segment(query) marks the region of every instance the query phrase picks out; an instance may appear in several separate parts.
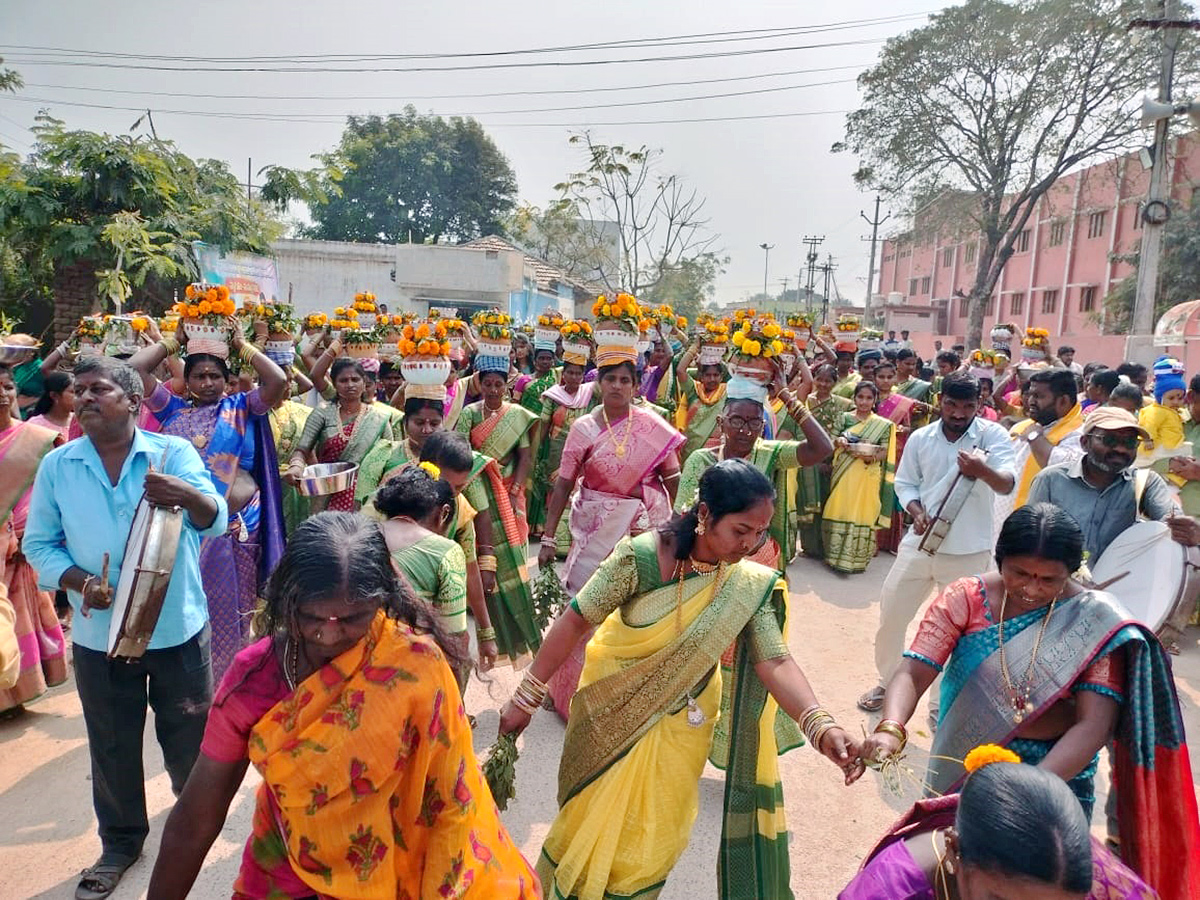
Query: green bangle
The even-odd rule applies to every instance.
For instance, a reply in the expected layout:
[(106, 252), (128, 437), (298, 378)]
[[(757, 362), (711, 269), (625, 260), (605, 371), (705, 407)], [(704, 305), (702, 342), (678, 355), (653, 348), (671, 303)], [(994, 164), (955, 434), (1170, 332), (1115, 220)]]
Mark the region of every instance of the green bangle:
[(496, 631), (494, 627), (480, 628), (478, 626), (476, 632), (478, 641), (482, 643), (483, 642), (496, 641)]

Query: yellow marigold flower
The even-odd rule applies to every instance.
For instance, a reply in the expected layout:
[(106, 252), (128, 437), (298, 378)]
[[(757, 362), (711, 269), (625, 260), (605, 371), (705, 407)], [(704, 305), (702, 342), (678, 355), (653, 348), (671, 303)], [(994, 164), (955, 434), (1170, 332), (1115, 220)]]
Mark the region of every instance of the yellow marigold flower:
[(964, 761), (964, 767), (968, 773), (972, 773), (985, 766), (995, 762), (1015, 763), (1019, 764), (1021, 760), (1017, 754), (1009, 749), (995, 744), (985, 744), (975, 748), (968, 753)]
[(347, 310), (345, 314), (347, 318), (352, 319), (357, 319), (358, 315), (358, 311), (352, 308)]
[(732, 340), (733, 344), (738, 347), (742, 347), (746, 340), (744, 333), (740, 331), (734, 333)]
[(419, 468), (425, 471), (429, 476), (435, 480), (440, 479), (441, 471), (437, 465), (429, 461), (424, 461), (419, 464)]
[(750, 333), (752, 326), (752, 322), (749, 320), (745, 320), (742, 324), (741, 330), (745, 333)]
[(763, 330), (763, 334), (768, 338), (777, 338), (782, 332), (780, 326), (774, 323), (769, 323)]
[(605, 316), (611, 316), (613, 311), (612, 305), (608, 304), (604, 304), (601, 309), (601, 313)]
[(784, 343), (777, 339), (771, 341), (771, 348), (775, 354), (781, 354), (784, 350)]

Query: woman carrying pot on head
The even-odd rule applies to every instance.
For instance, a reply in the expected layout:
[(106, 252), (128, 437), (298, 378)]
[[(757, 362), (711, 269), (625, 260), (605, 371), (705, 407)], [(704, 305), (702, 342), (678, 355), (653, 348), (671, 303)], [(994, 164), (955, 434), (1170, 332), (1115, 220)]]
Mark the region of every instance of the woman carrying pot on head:
[(525, 514), (525, 483), (531, 464), (528, 431), (536, 420), (529, 411), (506, 400), (508, 361), (504, 356), (489, 356), (481, 353), (475, 358), (483, 393), (482, 400), (465, 408), (456, 425), (456, 431), (468, 437), (473, 450), (487, 458), (486, 464), (470, 480), (482, 487), (487, 500), (476, 511), (489, 522), (493, 545), (479, 555), (479, 568), (489, 570), (494, 576), (485, 587), (494, 586), (487, 596), (490, 618), (496, 630), (498, 646), (502, 656), (515, 663), (539, 645), (540, 633), (533, 616), (532, 598), (526, 564), (528, 536), (528, 526)]
[(153, 374), (166, 357), (178, 351), (180, 341), (186, 341), (186, 324), (181, 320), (174, 338), (163, 338), (151, 319), (149, 330), (155, 342), (139, 351), (127, 362), (141, 374), (145, 393), (144, 405), (161, 424), (161, 433), (187, 438), (197, 449), (216, 488), (224, 494), (229, 507), (229, 527), (225, 535), (201, 541), (200, 567), (212, 625), (212, 656), (214, 677), (219, 678), (250, 634), (249, 619), (255, 609), (259, 585), (268, 576), (283, 550), (284, 534), (277, 456), (267, 417), (272, 406), (287, 394), (288, 382), (283, 371), (243, 335), (239, 322), (229, 318), (230, 348), (258, 375), (259, 387), (248, 392), (227, 393), (232, 376), (219, 344), (212, 345), (211, 352), (189, 352), (184, 364), (184, 376), (190, 400), (174, 396)]
[[(592, 348), (581, 328), (575, 335), (584, 335), (584, 341), (564, 341), (560, 381), (542, 394), (540, 420), (531, 448), (534, 461), (528, 509), (531, 538), (540, 541), (546, 519), (550, 494), (557, 480), (567, 437), (574, 422), (592, 410), (596, 402), (595, 382), (583, 383)], [(560, 551), (565, 552), (569, 543), (569, 531), (560, 527)]]

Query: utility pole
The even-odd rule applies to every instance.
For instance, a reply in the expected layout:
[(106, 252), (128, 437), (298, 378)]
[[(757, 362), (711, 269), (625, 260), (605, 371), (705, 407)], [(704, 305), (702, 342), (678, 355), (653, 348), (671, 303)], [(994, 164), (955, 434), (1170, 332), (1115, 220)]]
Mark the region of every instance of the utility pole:
[[(1132, 334), (1137, 335), (1148, 335), (1153, 333), (1159, 262), (1165, 217), (1159, 220), (1144, 219), (1132, 320)], [(1162, 49), (1157, 99), (1164, 104), (1172, 101), (1172, 86), (1175, 58), (1184, 23), (1178, 23), (1179, 0), (1160, 0), (1161, 19), (1138, 20), (1130, 24), (1130, 28), (1146, 28), (1162, 32)], [(1155, 205), (1169, 203), (1170, 185), (1168, 150), (1170, 114), (1155, 121), (1152, 165), (1149, 186), (1143, 212)]]
[(764, 275), (763, 302), (765, 305), (768, 295), (769, 252), (776, 246), (765, 243), (760, 244), (760, 248), (764, 250)]
[(785, 276), (784, 278), (780, 279), (782, 286), (782, 293), (780, 299), (781, 304), (786, 302), (786, 295), (789, 281), (789, 277)]
[(822, 324), (827, 324), (828, 318), (830, 283), (833, 270), (838, 267), (834, 264), (832, 255), (828, 253), (826, 263), (817, 267), (823, 274), (824, 280), (824, 297), (822, 307)]
[[(863, 318), (864, 325), (869, 324), (871, 315), (871, 304), (874, 287), (874, 277), (876, 273), (875, 265), (877, 252), (878, 228), (891, 217), (889, 213), (881, 219), (880, 214), (881, 197), (877, 193), (873, 218), (867, 218), (864, 211), (860, 211), (860, 215), (872, 228), (870, 239), (870, 258)], [(862, 240), (868, 240), (865, 236)]]
[(247, 209), (249, 213), (252, 208), (252, 158), (248, 156), (247, 165)]
[(808, 272), (806, 284), (806, 308), (810, 313), (812, 309), (812, 299), (815, 280), (816, 267), (819, 256), (817, 249), (825, 240), (824, 236), (806, 236), (801, 241), (808, 248), (805, 257)]

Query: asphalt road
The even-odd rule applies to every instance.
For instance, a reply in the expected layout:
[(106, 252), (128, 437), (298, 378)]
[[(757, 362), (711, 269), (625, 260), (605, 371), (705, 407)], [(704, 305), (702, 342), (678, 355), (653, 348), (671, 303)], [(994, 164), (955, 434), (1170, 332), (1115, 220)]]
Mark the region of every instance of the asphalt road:
[[(93, 862), (100, 851), (91, 807), (88, 758), (82, 714), (73, 684), (67, 683), (30, 705), (25, 715), (0, 724), (0, 898), (70, 899), (80, 870)], [(792, 887), (800, 900), (835, 897), (878, 837), (917, 795), (915, 782), (906, 785), (904, 797), (891, 794), (873, 772), (848, 789), (834, 766), (805, 746), (782, 757), (781, 767), (792, 846)], [(846, 727), (855, 731), (869, 724), (853, 701), (873, 680), (872, 648), (879, 589), (893, 556), (881, 555), (862, 576), (842, 577), (809, 560), (799, 559), (788, 571), (794, 606), (789, 644), (821, 699)], [(536, 858), (555, 811), (555, 781), (564, 728), (553, 714), (540, 714), (522, 738), (516, 798), (503, 817), (515, 840), (531, 860)], [(721, 826), (722, 773), (709, 767), (701, 784), (701, 807), (689, 847), (662, 893), (663, 900), (702, 900), (715, 897), (715, 855)], [(222, 836), (213, 847), (192, 895), (201, 898), (228, 898), (249, 826), (257, 777), (252, 770), (231, 808)], [(147, 727), (145, 756), (151, 831), (146, 856), (131, 869), (113, 897), (145, 897), (154, 855), (172, 798), (152, 729)], [(518, 680), (510, 670), (499, 670), (486, 685), (473, 680), (467, 695), (467, 709), (478, 716), (475, 749), (481, 755), (495, 737), (499, 707)], [(1189, 734), (1200, 735), (1200, 629), (1190, 629), (1174, 665)], [(928, 745), (923, 705), (914, 719), (908, 764), (921, 774)], [(1199, 761), (1193, 757), (1193, 779), (1200, 781)], [(1108, 782), (1103, 760), (1099, 788)]]

